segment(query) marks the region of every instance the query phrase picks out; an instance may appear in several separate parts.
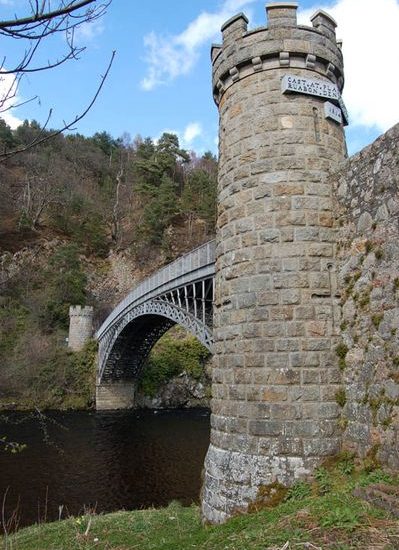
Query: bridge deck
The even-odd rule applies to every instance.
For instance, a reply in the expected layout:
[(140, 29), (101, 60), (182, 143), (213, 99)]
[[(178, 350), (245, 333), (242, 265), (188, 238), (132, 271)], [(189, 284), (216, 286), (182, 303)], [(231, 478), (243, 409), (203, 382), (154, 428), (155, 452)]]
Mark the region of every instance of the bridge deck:
[(211, 277), (215, 274), (215, 240), (212, 240), (188, 253), (162, 268), (133, 288), (129, 294), (120, 302), (102, 324), (95, 336), (97, 340), (101, 340), (109, 329), (133, 307), (141, 304), (151, 299), (171, 291), (186, 284)]

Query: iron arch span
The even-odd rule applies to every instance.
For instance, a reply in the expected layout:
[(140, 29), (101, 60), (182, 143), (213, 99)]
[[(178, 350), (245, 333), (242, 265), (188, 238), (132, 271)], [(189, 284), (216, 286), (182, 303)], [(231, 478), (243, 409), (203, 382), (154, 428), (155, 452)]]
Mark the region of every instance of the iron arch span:
[(207, 349), (212, 350), (213, 303), (215, 262), (215, 241), (211, 241), (174, 261), (157, 272), (134, 288), (107, 318), (96, 334), (99, 345), (96, 401), (97, 409), (107, 409), (131, 407), (134, 403), (134, 387), (148, 354), (159, 338), (175, 324), (179, 324), (196, 337)]

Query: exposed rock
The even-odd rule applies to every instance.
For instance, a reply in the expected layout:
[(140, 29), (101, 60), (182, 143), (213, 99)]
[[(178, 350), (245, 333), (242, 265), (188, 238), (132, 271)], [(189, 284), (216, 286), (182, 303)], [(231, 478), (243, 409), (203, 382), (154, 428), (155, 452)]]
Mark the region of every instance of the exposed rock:
[(142, 408), (189, 408), (202, 407), (206, 408), (210, 406), (209, 389), (209, 384), (204, 380), (200, 381), (190, 377), (185, 371), (178, 376), (171, 379), (161, 388), (155, 397), (150, 397), (140, 394), (136, 395), (135, 406)]

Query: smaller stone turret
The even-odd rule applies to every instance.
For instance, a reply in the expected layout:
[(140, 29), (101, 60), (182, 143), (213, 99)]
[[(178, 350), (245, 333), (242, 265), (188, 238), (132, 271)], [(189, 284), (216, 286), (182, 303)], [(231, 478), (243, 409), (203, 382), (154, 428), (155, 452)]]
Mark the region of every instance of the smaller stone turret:
[(93, 307), (89, 306), (79, 306), (70, 306), (69, 313), (70, 320), (69, 329), (68, 347), (75, 351), (81, 351), (87, 341), (93, 335)]

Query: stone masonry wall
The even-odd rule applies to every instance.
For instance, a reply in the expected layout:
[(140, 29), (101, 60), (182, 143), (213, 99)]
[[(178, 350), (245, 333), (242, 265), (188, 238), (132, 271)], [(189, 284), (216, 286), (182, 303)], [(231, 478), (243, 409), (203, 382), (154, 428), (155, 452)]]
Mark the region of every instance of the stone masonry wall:
[(335, 38), (335, 22), (327, 15), (319, 11), (312, 19), (313, 27), (297, 27), (295, 2), (267, 5), (268, 27), (247, 32), (247, 19), (241, 13), (222, 27), (223, 45), (212, 47), (214, 97), (219, 106), (220, 120), (219, 202), (216, 261), (211, 442), (206, 459), (202, 509), (205, 520), (219, 522), (246, 508), (256, 497), (260, 487), (277, 481), (287, 485), (306, 475), (326, 456), (336, 453), (340, 449), (339, 410), (335, 397), (341, 380), (334, 349), (338, 326), (334, 323), (335, 297), (332, 266), (335, 240), (331, 187), (325, 180), (329, 170), (336, 169), (346, 153), (343, 125), (324, 117), (324, 99), (310, 95), (282, 93), (282, 80), (286, 73), (340, 87), (343, 80), (342, 54)]
[(399, 124), (348, 161), (342, 169), (331, 178), (336, 201), (335, 208), (339, 228), (337, 248), (338, 270), (342, 304), (341, 334), (342, 340), (337, 352), (343, 374), (343, 388), (337, 395), (337, 400), (342, 407), (343, 442), (345, 447), (354, 450), (363, 457), (370, 453), (387, 466), (397, 470), (399, 466), (399, 194)]

